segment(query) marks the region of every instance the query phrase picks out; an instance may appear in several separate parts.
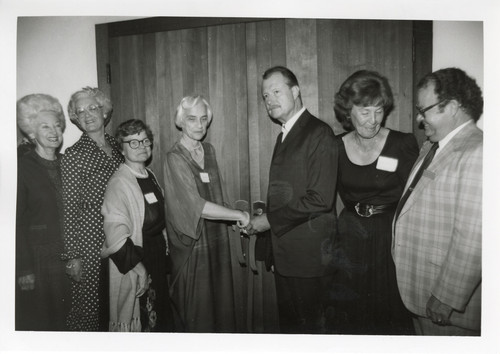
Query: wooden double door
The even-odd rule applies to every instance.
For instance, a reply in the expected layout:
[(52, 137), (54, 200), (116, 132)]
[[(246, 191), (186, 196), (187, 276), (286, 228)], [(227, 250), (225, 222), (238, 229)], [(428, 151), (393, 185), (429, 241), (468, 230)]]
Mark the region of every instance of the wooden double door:
[[(353, 72), (360, 69), (376, 70), (388, 77), (395, 97), (395, 109), (388, 119), (385, 126), (421, 136), (414, 128), (413, 109), (415, 79), (431, 69), (432, 25), (428, 22), (402, 21), (312, 19), (175, 18), (153, 18), (96, 25), (98, 77), (99, 86), (110, 94), (114, 105), (114, 113), (108, 130), (112, 133), (119, 123), (132, 118), (144, 120), (152, 129), (155, 139), (151, 167), (162, 181), (164, 155), (180, 135), (174, 123), (175, 109), (184, 95), (195, 93), (204, 95), (211, 104), (214, 114), (206, 139), (215, 147), (221, 171), (230, 200), (265, 201), (268, 183), (268, 174), (274, 143), (281, 128), (268, 117), (261, 96), (261, 76), (267, 68), (276, 65), (284, 65), (291, 69), (298, 78), (304, 104), (310, 112), (329, 124), (337, 134), (343, 131), (333, 113), (333, 98), (341, 83)], [(246, 267), (241, 267), (235, 258), (233, 262), (235, 273), (235, 294), (238, 317), (238, 332), (279, 332), (273, 275), (266, 271), (262, 263), (257, 261), (258, 275)], [(247, 252), (248, 241), (242, 238), (243, 246)]]

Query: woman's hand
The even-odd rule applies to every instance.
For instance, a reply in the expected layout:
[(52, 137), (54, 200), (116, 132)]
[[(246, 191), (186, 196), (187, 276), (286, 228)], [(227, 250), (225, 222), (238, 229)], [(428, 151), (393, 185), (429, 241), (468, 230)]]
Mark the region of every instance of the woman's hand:
[(138, 275), (138, 282), (137, 286), (136, 297), (139, 297), (143, 295), (149, 287), (148, 274), (146, 269), (142, 263), (143, 262), (139, 262), (132, 270), (134, 272)]
[(66, 274), (74, 281), (79, 282), (81, 281), (82, 271), (82, 264), (81, 259), (77, 258), (68, 261), (66, 265)]
[(35, 288), (35, 275), (33, 274), (27, 274), (29, 275), (21, 276), (18, 279), (18, 283), (22, 291), (30, 290), (34, 290)]
[(240, 229), (244, 229), (249, 225), (250, 221), (250, 217), (249, 213), (245, 211), (241, 211), (241, 217), (238, 221), (237, 219), (237, 224)]

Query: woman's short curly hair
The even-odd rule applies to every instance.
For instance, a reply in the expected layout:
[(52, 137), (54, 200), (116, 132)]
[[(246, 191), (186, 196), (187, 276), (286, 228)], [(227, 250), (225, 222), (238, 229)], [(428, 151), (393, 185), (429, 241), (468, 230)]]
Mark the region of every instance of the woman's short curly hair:
[(434, 84), (434, 93), (436, 94), (438, 101), (445, 101), (439, 105), (440, 109), (445, 106), (448, 101), (452, 100), (456, 100), (464, 111), (475, 121), (479, 119), (483, 112), (483, 99), (482, 92), (475, 80), (467, 75), (463, 70), (456, 68), (444, 68), (428, 74), (421, 79), (417, 86), (419, 90), (426, 87), (430, 84)]
[(111, 118), (113, 110), (113, 106), (111, 101), (104, 92), (97, 88), (85, 87), (80, 90), (72, 94), (67, 107), (69, 117), (72, 123), (82, 129), (79, 123), (78, 118), (76, 112), (76, 100), (83, 96), (84, 97), (93, 97), (101, 107), (103, 111), (104, 119), (105, 117), (104, 125), (106, 126), (109, 122)]
[(199, 95), (189, 95), (182, 98), (176, 110), (175, 117), (175, 124), (178, 128), (182, 128), (182, 123), (186, 116), (186, 111), (192, 108), (201, 102), (206, 106), (208, 119), (208, 124), (210, 124), (213, 116), (212, 108), (208, 102), (203, 96)]
[(52, 96), (45, 94), (31, 94), (23, 97), (17, 101), (17, 124), (22, 133), (31, 138), (36, 129), (36, 123), (39, 113), (44, 112), (54, 112), (60, 123), (63, 133), (66, 126), (63, 108), (58, 100)]
[(351, 112), (353, 106), (370, 106), (383, 107), (384, 111), (384, 120), (394, 108), (394, 98), (389, 84), (387, 78), (375, 71), (363, 70), (359, 70), (354, 73), (345, 80), (334, 97), (334, 109), (337, 120), (340, 122), (345, 130), (350, 131), (354, 129), (350, 116)]
[(141, 133), (143, 130), (146, 134), (148, 139), (154, 144), (154, 137), (152, 132), (149, 126), (141, 120), (137, 119), (131, 119), (122, 123), (118, 126), (116, 130), (115, 137), (121, 149), (125, 138), (131, 135), (135, 135)]

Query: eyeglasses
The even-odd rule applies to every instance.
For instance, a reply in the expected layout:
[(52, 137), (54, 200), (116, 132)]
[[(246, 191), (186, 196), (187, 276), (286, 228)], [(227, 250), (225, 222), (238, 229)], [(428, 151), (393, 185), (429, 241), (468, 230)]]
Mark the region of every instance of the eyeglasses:
[(152, 145), (152, 141), (150, 139), (146, 138), (147, 139), (140, 140), (134, 139), (127, 141), (123, 141), (123, 143), (128, 143), (131, 148), (133, 149), (137, 149), (140, 146), (141, 142), (144, 147), (148, 147)]
[(90, 105), (87, 107), (80, 107), (76, 109), (76, 112), (75, 112), (78, 118), (81, 119), (85, 117), (85, 112), (87, 112), (92, 115), (95, 115), (102, 107), (102, 105), (98, 105), (92, 104), (94, 105)]
[(438, 105), (446, 101), (447, 100), (442, 100), (434, 104), (428, 106), (424, 108), (420, 108), (420, 107), (416, 105), (415, 107), (417, 111), (418, 114), (425, 118), (425, 112), (429, 111), (429, 110)]

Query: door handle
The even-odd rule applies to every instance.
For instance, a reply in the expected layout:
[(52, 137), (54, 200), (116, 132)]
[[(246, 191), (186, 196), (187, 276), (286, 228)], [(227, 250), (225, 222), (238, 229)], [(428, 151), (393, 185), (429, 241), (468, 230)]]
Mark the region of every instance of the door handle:
[[(258, 271), (256, 263), (256, 247), (257, 235), (251, 235), (249, 238), (249, 264), (252, 271), (256, 274), (258, 274)], [(252, 207), (252, 212), (253, 216), (260, 216), (266, 212), (266, 203), (262, 201), (254, 201)]]
[[(241, 266), (246, 266), (245, 254), (242, 247), (241, 242), (241, 235), (239, 231), (239, 230), (236, 232), (234, 232), (235, 235), (232, 240), (231, 244), (232, 244), (234, 248), (234, 252), (236, 253), (238, 260)], [(245, 211), (249, 213), (250, 213), (250, 207), (248, 202), (244, 200), (237, 200), (235, 203), (234, 208), (238, 210)]]
[(265, 213), (266, 211), (266, 203), (262, 201), (255, 201), (253, 204), (253, 215), (255, 216), (259, 216)]

